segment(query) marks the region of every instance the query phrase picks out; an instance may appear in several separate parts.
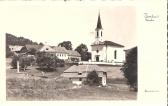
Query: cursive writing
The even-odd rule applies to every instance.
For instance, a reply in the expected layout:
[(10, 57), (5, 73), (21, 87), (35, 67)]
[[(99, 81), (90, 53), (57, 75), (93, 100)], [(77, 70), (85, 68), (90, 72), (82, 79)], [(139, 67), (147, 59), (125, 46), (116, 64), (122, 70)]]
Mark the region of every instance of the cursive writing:
[(145, 21), (155, 21), (157, 17), (158, 18), (160, 17), (157, 15), (146, 13), (144, 13)]
[(145, 92), (160, 92), (157, 90), (146, 90), (145, 88)]

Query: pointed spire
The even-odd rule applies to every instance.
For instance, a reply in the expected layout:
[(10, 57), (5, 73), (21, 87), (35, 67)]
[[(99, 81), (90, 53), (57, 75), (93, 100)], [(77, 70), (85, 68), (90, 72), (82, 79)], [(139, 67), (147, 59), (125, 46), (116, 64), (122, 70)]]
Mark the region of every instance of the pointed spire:
[(102, 29), (102, 26), (100, 16), (100, 12), (99, 12), (97, 24), (96, 30), (101, 29)]

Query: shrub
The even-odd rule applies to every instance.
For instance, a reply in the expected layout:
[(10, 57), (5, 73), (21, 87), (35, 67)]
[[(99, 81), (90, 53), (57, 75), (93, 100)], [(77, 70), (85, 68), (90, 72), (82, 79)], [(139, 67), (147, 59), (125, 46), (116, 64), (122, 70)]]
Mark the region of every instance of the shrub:
[(129, 85), (130, 83), (131, 88), (134, 88), (135, 91), (137, 91), (137, 47), (133, 47), (135, 48), (132, 48), (129, 52), (126, 57), (126, 62), (121, 70), (124, 72), (124, 76), (127, 78)]
[(100, 84), (99, 78), (97, 73), (94, 69), (92, 72), (88, 73), (86, 83), (87, 84), (91, 86), (95, 86), (96, 84), (96, 86)]

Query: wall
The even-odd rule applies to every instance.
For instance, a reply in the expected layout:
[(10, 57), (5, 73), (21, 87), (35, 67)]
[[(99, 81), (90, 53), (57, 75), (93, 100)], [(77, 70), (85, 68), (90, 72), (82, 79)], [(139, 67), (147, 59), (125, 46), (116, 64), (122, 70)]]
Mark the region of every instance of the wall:
[(63, 59), (64, 60), (68, 59), (68, 54), (64, 53), (56, 53), (56, 55), (59, 59)]
[[(96, 57), (94, 56), (99, 55), (100, 55), (99, 58), (100, 62), (101, 61), (107, 62), (105, 61), (110, 62), (121, 62), (125, 61), (125, 53), (124, 48), (118, 47), (107, 46), (107, 49), (105, 45), (103, 46), (104, 45), (100, 45), (98, 46), (92, 46), (92, 52), (91, 50), (92, 56), (92, 61), (96, 61)], [(114, 53), (115, 49), (117, 52), (117, 57), (115, 60), (114, 56)], [(99, 50), (98, 54), (97, 52), (96, 49), (97, 50)], [(107, 54), (106, 52), (107, 50)]]

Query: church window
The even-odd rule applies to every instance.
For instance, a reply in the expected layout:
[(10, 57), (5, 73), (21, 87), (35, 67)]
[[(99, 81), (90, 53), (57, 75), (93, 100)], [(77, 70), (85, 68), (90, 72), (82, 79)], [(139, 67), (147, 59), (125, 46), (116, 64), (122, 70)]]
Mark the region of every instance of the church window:
[(98, 31), (97, 30), (97, 39), (99, 35)]
[(115, 49), (114, 54), (114, 59), (117, 59), (117, 51)]
[(95, 51), (98, 53), (99, 51), (100, 50)]
[(101, 38), (102, 36), (102, 30), (101, 32)]

